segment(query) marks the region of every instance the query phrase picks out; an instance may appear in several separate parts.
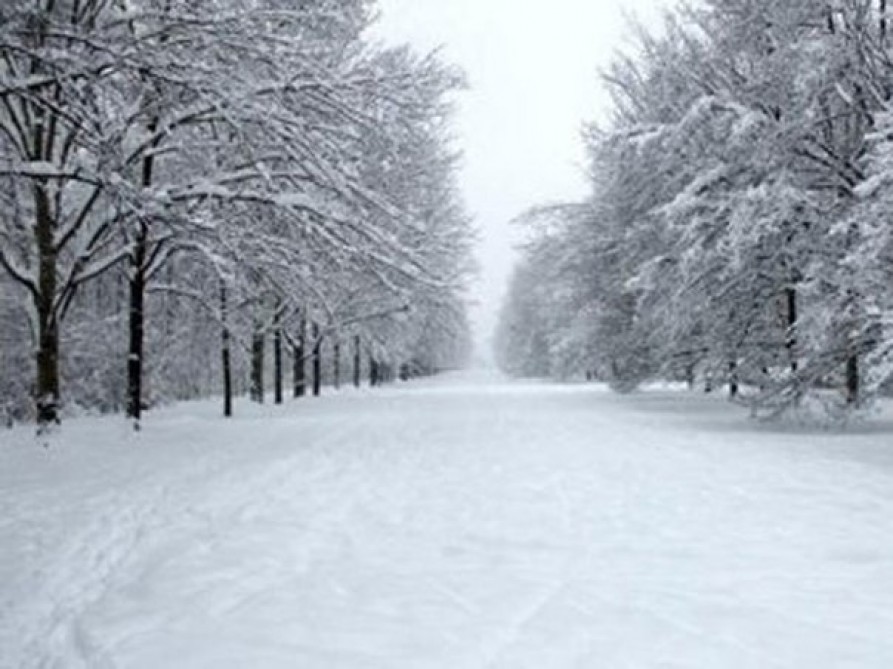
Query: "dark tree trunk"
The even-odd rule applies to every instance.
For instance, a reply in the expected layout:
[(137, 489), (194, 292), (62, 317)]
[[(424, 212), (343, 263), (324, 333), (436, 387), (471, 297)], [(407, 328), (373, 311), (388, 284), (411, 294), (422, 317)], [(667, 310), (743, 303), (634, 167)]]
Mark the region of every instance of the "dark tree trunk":
[(252, 339), (251, 374), (251, 382), (250, 395), (252, 400), (262, 404), (264, 401), (264, 359), (265, 339), (261, 324), (256, 324)]
[(886, 43), (887, 27), (887, 0), (879, 0), (879, 13), (880, 17), (879, 22), (880, 42), (882, 46)]
[(370, 356), (370, 386), (374, 387), (378, 386), (380, 382), (379, 369), (379, 364), (375, 358)]
[(301, 318), (300, 327), (293, 353), (293, 389), (295, 398), (303, 397), (306, 393), (306, 343), (307, 327), (306, 318)]
[(353, 376), (353, 383), (356, 388), (361, 387), (361, 339), (359, 335), (354, 336)]
[(230, 334), (228, 324), (228, 304), (227, 293), (225, 285), (221, 282), (220, 293), (220, 302), (222, 327), (221, 334), (221, 351), (223, 382), (224, 404), (224, 417), (230, 417), (233, 415), (233, 397), (230, 342)]
[(127, 416), (135, 420), (135, 425), (138, 429), (142, 411), (142, 390), (144, 343), (146, 264), (148, 249), (148, 230), (144, 223), (140, 223), (130, 260), (129, 293), (129, 351), (127, 364), (128, 376), (128, 393)]
[(336, 390), (340, 389), (341, 381), (340, 382), (341, 372), (341, 345), (339, 341), (335, 341), (333, 345), (333, 385)]
[(847, 360), (846, 365), (846, 401), (849, 406), (857, 406), (860, 401), (860, 373), (859, 358), (857, 354), (853, 353)]
[(282, 353), (282, 337), (280, 313), (278, 307), (274, 317), (274, 331), (273, 335), (274, 357), (274, 403), (278, 405), (283, 404), (283, 376)]
[[(60, 384), (59, 377), (59, 313), (56, 300), (58, 284), (57, 269), (57, 249), (55, 241), (55, 222), (52, 210), (52, 200), (48, 192), (49, 180), (38, 178), (32, 189), (34, 208), (34, 232), (38, 255), (38, 273), (36, 290), (32, 292), (37, 319), (36, 384), (34, 389), (37, 418), (40, 430), (59, 421)], [(34, 161), (52, 160), (52, 140), (48, 138), (55, 120), (40, 104), (35, 104), (28, 109), (33, 115), (31, 157)], [(35, 35), (38, 51), (42, 49), (46, 40), (47, 23), (41, 21), (36, 28)], [(45, 68), (39, 57), (34, 56), (31, 63), (31, 73), (35, 75), (42, 74)]]
[[(149, 232), (148, 223), (144, 220), (139, 220), (134, 240), (134, 247), (130, 255), (130, 274), (129, 278), (130, 290), (128, 375), (128, 399), (127, 416), (135, 420), (135, 427), (138, 428), (142, 410), (142, 392), (145, 316), (145, 291), (148, 268), (149, 246)], [(142, 164), (141, 185), (145, 188), (151, 187), (153, 181), (154, 157), (150, 155), (143, 159)], [(148, 124), (147, 131), (153, 135), (158, 129), (158, 121), (154, 119)]]
[(313, 379), (313, 395), (317, 398), (321, 393), (322, 376), (321, 361), (321, 341), (319, 325), (315, 322), (312, 327), (314, 344), (312, 357)]
[(59, 340), (57, 327), (52, 316), (41, 314), (39, 318), (39, 345), (36, 353), (37, 373), (36, 405), (38, 422), (42, 425), (47, 425), (59, 422), (59, 402), (60, 396), (58, 358), (59, 352)]
[(737, 398), (739, 393), (738, 363), (734, 361), (729, 361), (729, 394), (731, 399)]
[(54, 243), (54, 228), (49, 199), (45, 185), (41, 183), (34, 187), (35, 213), (35, 234), (39, 253), (38, 288), (34, 296), (37, 315), (37, 344), (36, 359), (37, 375), (35, 393), (35, 399), (38, 422), (42, 427), (59, 421), (60, 384), (59, 379), (59, 339), (58, 322), (55, 301), (57, 286), (57, 255)]
[(796, 349), (797, 345), (796, 328), (798, 317), (797, 292), (794, 287), (786, 289), (786, 323), (787, 327), (786, 338), (786, 346), (789, 356), (791, 371), (795, 376), (799, 368)]

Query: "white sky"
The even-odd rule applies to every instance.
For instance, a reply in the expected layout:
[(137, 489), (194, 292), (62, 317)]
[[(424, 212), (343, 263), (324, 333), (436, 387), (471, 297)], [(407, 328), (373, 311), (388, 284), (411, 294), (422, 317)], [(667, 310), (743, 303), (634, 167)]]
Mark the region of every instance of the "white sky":
[(464, 68), (472, 88), (461, 97), (456, 130), (465, 157), (462, 184), (464, 197), (482, 235), (478, 256), (482, 272), (473, 293), (478, 304), (472, 312), (480, 355), (489, 355), (489, 342), (514, 259), (513, 247), (520, 236), (508, 223), (530, 206), (556, 201), (578, 199), (586, 194), (581, 133), (583, 122), (597, 118), (609, 104), (596, 75), (618, 47), (624, 46), (627, 32), (624, 17), (631, 13), (648, 22), (659, 14), (660, 0), (423, 0), (379, 0), (382, 18), (377, 32), (389, 41), (410, 42), (424, 52), (442, 46), (446, 59)]

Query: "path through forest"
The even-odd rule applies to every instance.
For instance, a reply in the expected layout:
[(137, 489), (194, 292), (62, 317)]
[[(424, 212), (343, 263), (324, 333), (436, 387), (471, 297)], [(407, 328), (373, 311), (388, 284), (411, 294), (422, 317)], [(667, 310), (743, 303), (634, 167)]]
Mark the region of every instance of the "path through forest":
[(218, 419), (215, 404), (187, 404), (152, 415), (140, 435), (131, 434), (120, 419), (71, 420), (49, 450), (37, 448), (25, 429), (0, 433), (0, 667), (297, 667), (339, 669), (626, 667), (893, 667), (893, 455), (886, 423), (842, 434), (796, 432), (752, 424), (722, 400), (660, 390), (621, 398), (597, 387), (510, 383), (465, 374), (372, 392), (352, 392), (283, 407), (246, 408), (231, 424)]

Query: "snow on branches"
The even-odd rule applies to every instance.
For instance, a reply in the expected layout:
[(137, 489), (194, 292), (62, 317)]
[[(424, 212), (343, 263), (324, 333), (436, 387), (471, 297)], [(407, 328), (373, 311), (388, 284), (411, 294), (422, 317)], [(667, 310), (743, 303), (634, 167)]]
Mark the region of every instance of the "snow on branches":
[[(269, 332), (296, 331), (302, 322), (313, 321), (332, 336), (377, 339), (377, 355), (396, 364), (410, 355), (415, 341), (426, 338), (425, 323), (446, 304), (461, 304), (471, 232), (455, 187), (455, 157), (449, 141), (449, 95), (462, 84), (461, 75), (434, 56), (418, 57), (404, 47), (384, 48), (364, 38), (374, 9), (367, 0), (305, 2), (221, 0), (184, 3), (159, 0), (64, 2), (12, 0), (3, 4), (0, 36), (0, 267), (5, 271), (0, 290), (5, 302), (21, 303), (32, 339), (18, 344), (35, 352), (33, 396), (41, 423), (58, 421), (63, 385), (73, 391), (70, 401), (106, 409), (124, 408), (137, 421), (143, 408), (159, 399), (205, 394), (220, 388), (207, 374), (181, 374), (185, 370), (220, 370), (219, 358), (206, 353), (222, 332), (237, 348)], [(403, 344), (378, 334), (387, 321), (411, 307), (421, 315)], [(4, 379), (0, 392), (4, 402), (22, 403), (19, 386)], [(19, 366), (3, 372), (11, 377), (30, 372)], [(461, 331), (465, 319), (459, 312), (454, 322)]]
[[(618, 56), (603, 78), (616, 104), (611, 122), (587, 133), (593, 195), (556, 235), (542, 236), (525, 258), (506, 306), (503, 347), (507, 368), (599, 376), (624, 389), (657, 378), (703, 383), (709, 389), (725, 383), (732, 394), (758, 412), (773, 414), (798, 406), (808, 394), (846, 411), (862, 407), (890, 381), (893, 332), (890, 328), (891, 293), (888, 182), (890, 178), (889, 115), (891, 76), (886, 3), (869, 0), (825, 4), (802, 0), (780, 3), (769, 0), (712, 0), (680, 6), (656, 35), (640, 29), (638, 53)], [(520, 317), (540, 332), (541, 347), (520, 346), (511, 333)], [(559, 296), (531, 305), (532, 294)], [(544, 254), (545, 247), (567, 250)], [(570, 371), (561, 361), (574, 360)]]

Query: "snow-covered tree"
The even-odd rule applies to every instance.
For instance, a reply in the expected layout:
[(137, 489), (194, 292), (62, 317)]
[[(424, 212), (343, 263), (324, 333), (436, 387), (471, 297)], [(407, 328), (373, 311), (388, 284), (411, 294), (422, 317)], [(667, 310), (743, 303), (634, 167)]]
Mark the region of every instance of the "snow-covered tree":
[[(322, 348), (300, 336), (305, 322), (323, 338), (385, 332), (385, 321), (409, 310), (417, 320), (415, 339), (450, 304), (457, 324), (464, 322), (461, 294), (467, 273), (470, 229), (453, 183), (457, 164), (448, 140), (449, 100), (462, 78), (435, 56), (420, 58), (404, 48), (383, 48), (365, 39), (374, 4), (363, 0), (173, 2), (169, 0), (69, 3), (17, 0), (0, 8), (0, 195), (6, 215), (0, 223), (0, 263), (4, 269), (3, 298), (18, 307), (27, 298), (35, 356), (37, 415), (42, 424), (59, 419), (60, 371), (75, 401), (114, 410), (123, 403), (132, 418), (156, 399), (213, 391), (212, 370), (229, 369), (223, 384), (233, 389), (233, 373), (252, 361), (262, 394), (263, 338), (273, 333), (277, 400), (281, 397), (283, 343), (295, 351)], [(28, 372), (17, 364), (11, 375)]]
[[(860, 407), (887, 378), (883, 315), (890, 288), (884, 283), (883, 188), (885, 154), (883, 128), (890, 87), (886, 3), (862, 0), (827, 3), (760, 0), (711, 0), (681, 7), (669, 15), (659, 34), (638, 30), (639, 51), (618, 57), (603, 78), (615, 101), (612, 119), (587, 133), (592, 179), (588, 221), (566, 226), (548, 242), (566, 250), (555, 255), (565, 271), (583, 279), (569, 302), (591, 325), (588, 336), (569, 341), (577, 356), (601, 358), (603, 373), (624, 388), (651, 377), (704, 379), (708, 387), (722, 382), (754, 408), (774, 412), (796, 405), (806, 393), (838, 387), (841, 407)], [(562, 337), (554, 299), (534, 318), (547, 326), (547, 338)], [(580, 247), (589, 253), (583, 265), (569, 260)]]

